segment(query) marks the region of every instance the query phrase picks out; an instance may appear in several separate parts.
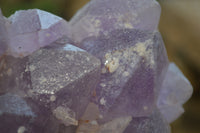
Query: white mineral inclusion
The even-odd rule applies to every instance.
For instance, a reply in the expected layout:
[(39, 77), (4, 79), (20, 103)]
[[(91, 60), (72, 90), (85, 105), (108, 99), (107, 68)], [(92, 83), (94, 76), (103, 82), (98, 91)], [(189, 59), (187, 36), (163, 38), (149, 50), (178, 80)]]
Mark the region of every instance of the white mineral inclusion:
[(100, 99), (100, 104), (103, 105), (107, 104), (106, 103), (106, 100), (103, 98)]
[(62, 121), (62, 123), (66, 125), (67, 126), (72, 125), (76, 125), (77, 127), (78, 123), (78, 122), (75, 118), (75, 112), (68, 108), (65, 108), (60, 106), (56, 108), (53, 112), (56, 118)]
[(63, 19), (59, 17), (50, 13), (48, 13), (48, 12), (37, 9), (37, 13), (39, 17), (41, 26), (41, 29), (47, 29), (53, 25), (54, 24), (60, 21), (61, 20)]
[(24, 126), (20, 126), (17, 131), (17, 133), (24, 133), (26, 129)]
[(56, 96), (54, 95), (53, 94), (50, 98), (50, 101), (54, 102), (56, 100)]
[(114, 119), (113, 120), (106, 123), (102, 125), (101, 124), (100, 131), (97, 133), (123, 133), (123, 132), (129, 124), (131, 121), (132, 120), (132, 116), (128, 116), (126, 117), (122, 117)]
[(147, 49), (149, 45), (150, 46), (151, 46), (153, 42), (152, 41), (150, 38), (149, 40), (147, 40), (144, 42), (139, 42), (135, 44), (134, 52), (135, 50), (137, 52), (139, 56), (144, 57), (145, 57), (151, 67), (153, 67), (154, 63), (155, 65), (154, 58), (152, 55), (153, 55), (153, 49)]
[(64, 50), (69, 51), (77, 51), (75, 52), (80, 51), (85, 52), (85, 50), (79, 48), (70, 44), (66, 44), (63, 48)]

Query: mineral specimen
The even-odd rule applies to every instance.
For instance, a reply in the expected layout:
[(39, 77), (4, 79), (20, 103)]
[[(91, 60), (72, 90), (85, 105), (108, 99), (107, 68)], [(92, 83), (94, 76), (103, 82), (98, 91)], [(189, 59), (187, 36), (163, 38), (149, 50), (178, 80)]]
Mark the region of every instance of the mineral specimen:
[(39, 105), (49, 108), (56, 118), (66, 125), (70, 124), (77, 125), (78, 119), (84, 111), (89, 101), (89, 97), (90, 93), (95, 87), (99, 78), (100, 68), (100, 61), (83, 50), (69, 44), (61, 46), (53, 44), (54, 45), (39, 50), (24, 58), (20, 59), (16, 59), (12, 57), (7, 57), (4, 65), (8, 66), (2, 71), (1, 77), (0, 84), (2, 88), (7, 88), (0, 90), (6, 92), (12, 92), (16, 93), (20, 95), (25, 98), (30, 98)]
[(107, 119), (110, 120), (114, 117), (124, 116), (129, 115), (137, 117), (149, 115), (154, 109), (156, 104), (157, 98), (157, 93), (160, 87), (158, 80), (163, 76), (162, 72), (165, 72), (166, 66), (168, 65), (166, 53), (158, 32), (154, 32), (135, 30), (116, 30), (112, 32), (106, 36), (95, 37), (91, 37), (84, 40), (80, 45), (84, 49), (98, 58), (101, 59), (102, 65), (102, 71), (101, 78), (99, 84), (96, 89), (96, 95), (93, 100), (99, 105), (100, 111), (104, 121)]
[(169, 124), (177, 118), (183, 111), (182, 104), (184, 104), (192, 94), (192, 87), (188, 81), (174, 64), (169, 63), (163, 41), (161, 36), (157, 29), (160, 12), (160, 5), (154, 0), (92, 0), (84, 7), (68, 22), (61, 18), (47, 12), (36, 9), (18, 11), (13, 15), (8, 18), (4, 17), (0, 12), (0, 114), (0, 132), (5, 133), (106, 133), (170, 133), (170, 128)]
[(26, 11), (20, 10), (22, 11), (18, 11), (7, 19), (8, 23), (7, 28), (9, 36), (9, 41), (8, 45), (9, 49), (8, 53), (16, 57), (28, 55), (37, 50), (41, 47), (48, 45), (51, 43), (64, 36), (66, 36), (70, 37), (69, 28), (69, 26), (67, 22), (61, 18), (44, 11), (37, 9), (33, 9)]

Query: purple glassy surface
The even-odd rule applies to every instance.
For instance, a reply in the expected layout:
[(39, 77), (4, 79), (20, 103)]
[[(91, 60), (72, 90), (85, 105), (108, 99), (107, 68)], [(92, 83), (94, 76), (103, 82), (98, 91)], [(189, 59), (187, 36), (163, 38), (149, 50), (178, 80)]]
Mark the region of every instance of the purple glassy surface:
[(90, 99), (91, 92), (95, 87), (99, 78), (100, 74), (100, 61), (83, 50), (74, 46), (70, 44), (61, 44), (53, 43), (47, 47), (40, 49), (28, 56), (23, 58), (16, 58), (9, 56), (4, 57), (3, 62), (7, 67), (2, 70), (0, 80), (1, 93), (12, 92), (21, 96), (30, 98), (39, 105), (48, 108), (51, 113), (62, 123), (66, 125), (78, 125), (78, 120), (84, 111)]
[[(1, 122), (0, 127), (0, 131), (3, 133), (14, 133), (14, 132), (18, 133), (22, 133), (26, 132), (31, 133), (54, 133), (58, 131), (59, 125), (59, 124), (53, 116), (52, 118), (52, 116), (48, 110), (41, 106), (38, 106), (37, 103), (33, 102), (26, 98), (23, 98), (17, 95), (8, 93), (7, 94), (1, 95), (0, 98), (0, 120)], [(45, 127), (48, 126), (48, 128)]]
[(92, 0), (77, 13), (70, 21), (70, 25), (72, 26), (73, 38), (75, 40), (79, 42), (83, 40), (85, 38), (89, 36), (97, 36), (101, 34), (105, 34), (106, 35), (110, 32), (117, 29), (134, 29), (147, 30), (151, 30), (153, 31), (157, 29), (158, 21), (159, 23), (160, 11), (160, 7), (158, 3), (154, 0)]
[(182, 73), (174, 63), (170, 63), (162, 85), (157, 105), (165, 119), (170, 123), (177, 119), (184, 111), (183, 107), (182, 106), (191, 96), (193, 91), (192, 87), (190, 83), (184, 76)]
[(103, 115), (103, 121), (109, 120), (119, 116), (125, 116), (129, 115), (138, 117), (139, 116), (145, 116), (151, 113), (154, 109), (157, 98), (157, 95), (159, 88), (157, 88), (159, 83), (157, 82), (158, 78), (162, 78), (161, 73), (157, 73), (157, 71), (165, 71), (165, 66), (167, 66), (168, 62), (164, 46), (159, 37), (159, 33), (146, 31), (132, 30), (118, 30), (111, 32), (108, 36), (92, 37), (86, 39), (79, 45), (84, 49), (98, 58), (101, 59), (102, 65), (102, 72), (100, 82), (96, 89), (96, 95), (93, 99), (99, 107), (101, 115)]
[(5, 25), (5, 19), (1, 12), (1, 8), (0, 11), (0, 58), (2, 54), (3, 55), (6, 51), (7, 49), (7, 44), (6, 46), (7, 40), (7, 31)]
[(8, 53), (13, 56), (17, 57), (26, 56), (37, 50), (41, 47), (48, 45), (51, 43), (64, 36), (69, 37), (70, 37), (69, 25), (68, 24), (65, 20), (59, 17), (44, 11), (37, 9), (30, 9), (28, 10), (24, 10), (18, 11), (14, 14), (8, 18), (8, 23), (7, 27), (9, 40), (8, 45), (9, 49)]
[[(69, 23), (61, 18), (47, 12), (36, 9), (18, 11), (13, 15), (6, 19), (0, 12), (0, 115), (0, 132), (11, 133), (15, 132), (20, 133), (134, 133), (170, 133), (169, 123), (178, 117), (183, 111), (182, 104), (191, 96), (192, 88), (190, 84), (175, 65), (169, 63), (162, 38), (157, 29), (160, 13), (160, 5), (154, 0), (92, 0), (75, 15)], [(74, 47), (74, 40), (76, 43)]]
[(170, 132), (170, 127), (166, 120), (164, 119), (162, 115), (158, 110), (154, 110), (153, 114), (147, 117), (144, 117), (132, 118), (132, 120), (129, 125), (125, 130), (123, 133), (170, 133), (171, 131)]

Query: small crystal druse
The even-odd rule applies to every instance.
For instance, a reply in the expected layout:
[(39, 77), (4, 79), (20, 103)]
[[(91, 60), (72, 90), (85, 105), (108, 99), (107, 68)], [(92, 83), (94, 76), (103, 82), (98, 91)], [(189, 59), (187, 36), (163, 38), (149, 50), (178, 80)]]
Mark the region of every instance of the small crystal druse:
[(68, 22), (61, 18), (50, 13), (37, 9), (23, 10), (19, 11), (7, 18), (0, 13), (0, 132), (5, 133), (115, 133), (170, 133), (170, 128), (169, 124), (179, 117), (184, 111), (182, 106), (190, 97), (192, 93), (192, 86), (175, 64), (168, 61), (166, 50), (160, 34), (157, 28), (159, 22), (160, 12), (160, 5), (154, 0), (92, 0), (84, 7)]

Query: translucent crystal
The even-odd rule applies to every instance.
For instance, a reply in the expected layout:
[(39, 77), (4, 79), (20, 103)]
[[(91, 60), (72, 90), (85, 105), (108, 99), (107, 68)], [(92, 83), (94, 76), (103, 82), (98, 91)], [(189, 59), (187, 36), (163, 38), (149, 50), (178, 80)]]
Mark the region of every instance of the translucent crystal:
[(92, 37), (87, 38), (79, 45), (84, 49), (98, 58), (101, 59), (102, 66), (101, 67), (101, 77), (100, 82), (97, 87), (95, 91), (95, 95), (93, 99), (99, 107), (101, 115), (103, 115), (102, 121), (106, 121), (121, 116), (125, 116), (129, 115), (134, 116), (145, 116), (149, 115), (153, 111), (156, 104), (157, 97), (158, 93), (161, 83), (157, 82), (164, 77), (162, 77), (168, 63), (168, 62), (164, 46), (160, 38), (159, 33), (155, 32), (142, 31), (136, 30), (118, 30), (111, 32), (108, 36)]
[[(9, 56), (4, 57), (2, 61), (6, 67), (4, 67), (0, 78), (1, 93), (8, 93), (6, 92), (14, 93), (21, 97), (26, 101), (30, 98), (29, 107), (32, 108), (36, 108), (39, 110), (44, 110), (48, 115), (43, 117), (48, 120), (51, 116), (57, 125), (62, 123), (68, 126), (71, 125), (78, 125), (78, 120), (82, 115), (88, 104), (90, 99), (90, 95), (92, 95), (92, 91), (95, 87), (99, 79), (100, 73), (100, 61), (83, 50), (74, 46), (70, 44), (60, 44), (54, 43), (46, 47), (38, 50), (30, 55), (23, 58), (16, 58)], [(1, 111), (0, 118), (4, 116), (5, 109), (5, 104), (0, 110)], [(36, 121), (41, 120), (40, 115), (37, 115), (37, 111), (35, 116)], [(37, 103), (36, 107), (31, 106), (33, 103)], [(27, 124), (28, 127), (34, 128), (31, 124)], [(12, 118), (15, 119), (15, 113)], [(42, 130), (43, 126), (38, 129)], [(30, 132), (33, 130), (31, 128)]]
[(69, 37), (70, 36), (68, 23), (66, 21), (59, 17), (44, 11), (37, 9), (31, 9), (29, 10), (24, 10), (18, 11), (14, 14), (8, 18), (8, 23), (7, 28), (9, 36), (9, 41), (8, 45), (9, 49), (9, 54), (14, 56), (17, 57), (22, 56), (26, 56), (37, 50), (41, 47), (48, 45), (53, 42), (62, 37), (65, 36)]
[(165, 119), (170, 123), (177, 119), (184, 111), (183, 107), (182, 106), (191, 96), (193, 91), (192, 87), (190, 83), (185, 77), (182, 73), (174, 63), (170, 63), (162, 85), (161, 90), (157, 104), (157, 105)]
[(160, 14), (160, 7), (158, 3), (154, 0), (92, 0), (77, 13), (70, 21), (70, 25), (72, 26), (73, 38), (75, 40), (79, 42), (85, 38), (89, 36), (97, 36), (101, 34), (105, 35), (114, 30), (119, 29), (130, 29), (151, 30), (156, 30), (158, 25)]
[(157, 30), (160, 12), (160, 5), (154, 0), (92, 0), (84, 7), (71, 19), (69, 23), (59, 17), (44, 11), (38, 9), (22, 10), (7, 18), (0, 13), (0, 124), (0, 132), (7, 133), (86, 133), (170, 133), (169, 123), (176, 119), (183, 111), (182, 105), (188, 100), (192, 93), (192, 86), (175, 65), (169, 62), (161, 35)]

